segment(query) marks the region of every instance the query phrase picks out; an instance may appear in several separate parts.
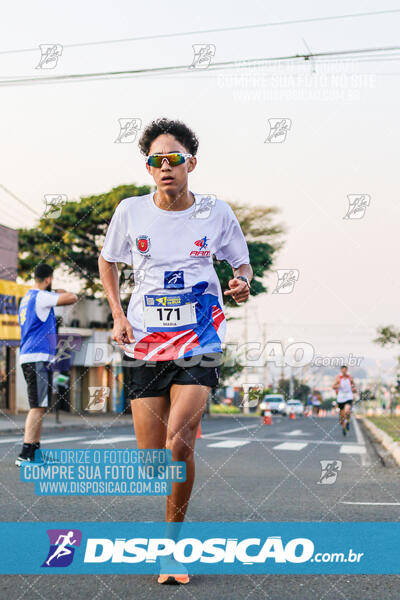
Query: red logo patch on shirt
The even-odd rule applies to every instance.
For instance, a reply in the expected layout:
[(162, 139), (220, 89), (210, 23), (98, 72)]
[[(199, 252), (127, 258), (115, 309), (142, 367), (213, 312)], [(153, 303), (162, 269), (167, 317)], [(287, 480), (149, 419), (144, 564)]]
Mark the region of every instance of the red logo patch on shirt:
[(143, 235), (136, 238), (136, 245), (138, 250), (141, 254), (145, 254), (149, 251), (150, 247), (150, 239), (147, 235)]

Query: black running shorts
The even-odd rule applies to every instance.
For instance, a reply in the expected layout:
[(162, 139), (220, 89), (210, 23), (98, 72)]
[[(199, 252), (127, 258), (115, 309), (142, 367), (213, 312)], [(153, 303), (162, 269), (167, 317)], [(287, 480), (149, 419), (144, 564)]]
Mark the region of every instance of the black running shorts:
[(35, 362), (24, 363), (21, 365), (27, 385), (28, 397), (30, 408), (47, 408), (49, 405), (51, 400), (52, 386), (52, 372), (49, 367), (49, 362), (43, 361), (39, 361)]
[(340, 410), (342, 410), (345, 406), (346, 404), (350, 404), (350, 407), (354, 401), (350, 399), (343, 402), (339, 402), (337, 403)]
[(127, 400), (143, 397), (168, 396), (171, 384), (188, 385), (198, 385), (215, 387), (218, 383), (222, 353), (210, 353), (192, 357), (166, 361), (145, 361), (125, 356), (123, 361), (124, 387), (124, 395)]

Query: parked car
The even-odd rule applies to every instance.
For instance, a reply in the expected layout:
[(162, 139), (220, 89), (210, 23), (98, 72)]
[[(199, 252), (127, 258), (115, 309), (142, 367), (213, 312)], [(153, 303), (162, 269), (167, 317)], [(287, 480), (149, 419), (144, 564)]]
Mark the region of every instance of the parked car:
[(286, 407), (286, 414), (289, 416), (292, 411), (293, 410), (296, 416), (303, 416), (304, 412), (304, 408), (303, 404), (300, 400), (294, 399), (290, 400), (288, 400)]
[(268, 402), (270, 407), (271, 413), (278, 414), (286, 415), (286, 403), (283, 395), (275, 394), (269, 394), (265, 395), (259, 406), (263, 413), (266, 408)]

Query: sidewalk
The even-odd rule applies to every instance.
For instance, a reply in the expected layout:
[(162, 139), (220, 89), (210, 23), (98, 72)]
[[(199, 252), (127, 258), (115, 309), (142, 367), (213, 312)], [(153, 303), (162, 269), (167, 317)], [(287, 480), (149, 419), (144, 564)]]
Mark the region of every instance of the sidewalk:
[[(47, 414), (43, 421), (43, 433), (58, 431), (63, 432), (74, 428), (89, 429), (102, 427), (106, 428), (132, 425), (132, 418), (130, 414), (113, 413), (103, 414), (94, 414), (72, 415), (68, 413), (60, 411), (59, 416), (60, 423), (56, 423), (56, 418), (54, 413)], [(23, 434), (26, 414), (14, 415), (9, 415), (4, 413), (0, 413), (0, 436), (4, 434)]]

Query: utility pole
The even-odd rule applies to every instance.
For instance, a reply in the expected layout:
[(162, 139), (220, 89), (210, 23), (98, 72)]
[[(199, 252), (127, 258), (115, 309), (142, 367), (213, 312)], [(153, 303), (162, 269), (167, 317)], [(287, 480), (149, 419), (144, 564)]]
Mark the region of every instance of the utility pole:
[(263, 388), (266, 389), (267, 387), (267, 367), (266, 354), (265, 349), (267, 341), (266, 334), (266, 324), (264, 321), (263, 326), (263, 335), (262, 337), (263, 341), (262, 356), (264, 356), (263, 363)]
[[(245, 353), (245, 360), (244, 373), (245, 383), (247, 384), (249, 383), (248, 370), (247, 346), (248, 342), (248, 324), (247, 320), (248, 318), (247, 305), (245, 302), (244, 309), (244, 331)], [(243, 405), (243, 409), (244, 415), (250, 413), (248, 404), (249, 400), (248, 396), (249, 392), (248, 386), (244, 390)]]

